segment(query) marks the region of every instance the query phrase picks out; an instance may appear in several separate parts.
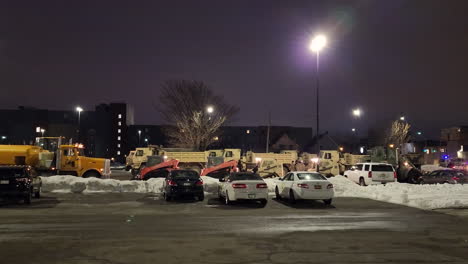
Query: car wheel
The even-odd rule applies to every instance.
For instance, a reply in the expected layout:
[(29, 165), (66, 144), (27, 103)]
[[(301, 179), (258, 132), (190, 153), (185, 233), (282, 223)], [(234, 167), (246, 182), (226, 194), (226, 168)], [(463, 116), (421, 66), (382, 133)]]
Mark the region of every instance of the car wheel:
[(226, 192), (225, 199), (225, 205), (230, 205), (231, 203), (230, 198), (229, 200), (228, 192)]
[(295, 202), (296, 204), (296, 198), (295, 198), (293, 190), (290, 190), (289, 197), (290, 202), (294, 204)]
[(262, 208), (266, 206), (267, 204), (267, 199), (264, 199), (260, 201), (260, 204)]
[(163, 194), (164, 200), (168, 202), (169, 201), (171, 200), (171, 197), (164, 192)]
[(197, 197), (199, 201), (203, 201), (204, 199), (204, 194), (202, 194), (198, 196)]
[(278, 187), (276, 187), (275, 190), (276, 199), (279, 200), (281, 200), (281, 198)]
[(30, 191), (24, 198), (24, 203), (29, 205), (30, 204), (32, 203), (32, 191)]
[(37, 192), (35, 192), (34, 196), (37, 200), (38, 199), (41, 197), (41, 187), (38, 187), (38, 188)]
[(324, 200), (322, 201), (326, 204), (324, 205), (331, 205), (332, 201), (332, 199), (326, 199), (328, 200)]
[(101, 178), (101, 176), (98, 172), (92, 171), (88, 171), (90, 172), (86, 172), (83, 176), (83, 178)]
[(364, 178), (361, 177), (359, 180), (359, 185), (362, 186), (366, 186)]

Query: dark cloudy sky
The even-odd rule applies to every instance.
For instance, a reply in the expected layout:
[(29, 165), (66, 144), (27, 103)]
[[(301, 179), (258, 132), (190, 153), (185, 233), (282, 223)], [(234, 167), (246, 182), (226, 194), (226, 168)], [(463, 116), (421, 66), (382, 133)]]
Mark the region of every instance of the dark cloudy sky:
[[(58, 109), (70, 109), (79, 104), (88, 109), (101, 102), (125, 101), (135, 106), (137, 123), (153, 124), (161, 122), (160, 117), (153, 109), (161, 82), (168, 79), (193, 79), (205, 81), (215, 90), (241, 109), (235, 124), (242, 125), (264, 124), (270, 109), (274, 125), (309, 126), (314, 123), (314, 74), (315, 58), (308, 50), (309, 39), (317, 31), (328, 35), (329, 45), (321, 55), (322, 111), (322, 128), (336, 132), (349, 131), (352, 126), (366, 128), (381, 120), (395, 118), (403, 112), (415, 127), (429, 135), (437, 135), (440, 127), (468, 123), (468, 0), (428, 0), (296, 1), (252, 0), (230, 1), (194, 1), (2, 1), (0, 28), (0, 108), (14, 108), (19, 105)], [(350, 111), (355, 106), (363, 107), (365, 114), (358, 123), (351, 118)]]

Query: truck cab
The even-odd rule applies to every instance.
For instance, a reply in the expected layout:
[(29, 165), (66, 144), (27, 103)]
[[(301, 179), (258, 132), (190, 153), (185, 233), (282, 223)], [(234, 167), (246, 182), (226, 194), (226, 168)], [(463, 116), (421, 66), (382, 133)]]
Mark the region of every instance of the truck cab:
[(59, 150), (58, 149), (59, 154), (57, 170), (60, 174), (66, 174), (73, 175), (81, 177), (89, 177), (108, 178), (110, 174), (110, 160), (106, 159), (98, 158), (93, 158), (84, 156), (83, 149), (82, 145), (60, 145)]

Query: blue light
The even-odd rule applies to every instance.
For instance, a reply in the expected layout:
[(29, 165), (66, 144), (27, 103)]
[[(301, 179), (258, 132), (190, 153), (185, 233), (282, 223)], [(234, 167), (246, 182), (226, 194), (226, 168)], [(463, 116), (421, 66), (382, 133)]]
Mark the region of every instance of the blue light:
[(445, 160), (449, 159), (449, 156), (448, 155), (444, 155), (443, 157)]

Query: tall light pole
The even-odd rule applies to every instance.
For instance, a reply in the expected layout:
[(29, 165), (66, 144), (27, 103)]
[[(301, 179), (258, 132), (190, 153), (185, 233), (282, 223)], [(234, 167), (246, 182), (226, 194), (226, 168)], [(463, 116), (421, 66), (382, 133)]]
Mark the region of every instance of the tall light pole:
[(79, 141), (80, 137), (80, 119), (81, 113), (83, 110), (84, 109), (79, 106), (78, 107), (77, 105), (76, 110), (78, 113), (78, 128), (77, 132), (78, 136), (77, 141)]
[(316, 128), (317, 146), (318, 152), (317, 150), (318, 155), (320, 151), (320, 126), (319, 128), (320, 123), (319, 104), (319, 85), (320, 87), (319, 78), (319, 65), (320, 51), (325, 47), (327, 43), (327, 39), (324, 35), (320, 34), (315, 36), (314, 36), (309, 46), (310, 50), (316, 54)]
[(43, 138), (44, 136), (44, 134), (46, 130), (44, 129), (40, 129), (40, 131)]

